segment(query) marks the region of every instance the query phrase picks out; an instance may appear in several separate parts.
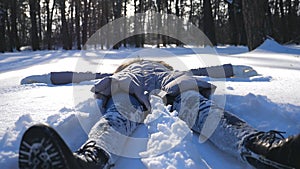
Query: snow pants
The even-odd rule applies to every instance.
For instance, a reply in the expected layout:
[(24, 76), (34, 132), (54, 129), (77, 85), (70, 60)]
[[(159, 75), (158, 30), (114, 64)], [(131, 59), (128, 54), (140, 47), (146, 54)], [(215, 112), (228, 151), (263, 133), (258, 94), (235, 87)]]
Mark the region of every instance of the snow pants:
[[(178, 117), (187, 123), (187, 124), (194, 132), (199, 133), (201, 137), (210, 141), (220, 149), (231, 155), (241, 159), (240, 154), (244, 138), (257, 131), (242, 120), (221, 108), (217, 107), (213, 101), (206, 98), (196, 91), (187, 91), (178, 96), (177, 96), (173, 104), (173, 110), (178, 111)], [(108, 102), (106, 106), (106, 110), (104, 114), (91, 130), (89, 134), (89, 141), (92, 140), (96, 141), (97, 145), (105, 150), (111, 155), (110, 161), (111, 165), (115, 162), (118, 156), (122, 156), (122, 151), (127, 140), (134, 131), (144, 120), (148, 112), (143, 111), (143, 106), (138, 102), (136, 98), (125, 93), (117, 93)]]

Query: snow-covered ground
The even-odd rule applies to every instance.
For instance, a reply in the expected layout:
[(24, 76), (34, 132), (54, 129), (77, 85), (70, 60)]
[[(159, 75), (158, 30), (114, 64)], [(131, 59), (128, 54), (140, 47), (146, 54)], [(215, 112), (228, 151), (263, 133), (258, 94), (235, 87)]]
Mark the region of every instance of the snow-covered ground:
[[(88, 131), (100, 116), (90, 91), (93, 82), (84, 82), (79, 84), (56, 86), (48, 84), (38, 84), (20, 85), (20, 80), (27, 76), (48, 73), (52, 71), (74, 71), (113, 72), (116, 67), (131, 57), (139, 57), (163, 60), (171, 64), (177, 69), (195, 68), (203, 65), (196, 56), (191, 49), (179, 48), (157, 49), (146, 48), (148, 49), (124, 49), (105, 53), (101, 51), (47, 51), (10, 53), (0, 54), (0, 169), (17, 169), (18, 150), (22, 134), (31, 125), (42, 122), (47, 123), (54, 127), (63, 137), (72, 150), (76, 150), (86, 140)], [(287, 132), (285, 136), (300, 133), (300, 51), (299, 46), (282, 46), (268, 39), (264, 44), (254, 51), (248, 53), (246, 47), (220, 46), (215, 49), (219, 55), (213, 54), (213, 50), (197, 49), (202, 57), (207, 59), (206, 52), (210, 55), (208, 60), (216, 60), (212, 63), (204, 63), (208, 65), (231, 63), (235, 65), (245, 65), (253, 67), (260, 75), (248, 78), (236, 78), (226, 79), (226, 82), (216, 79), (203, 78), (217, 85), (220, 89), (216, 94), (216, 98), (226, 95), (225, 109), (232, 112), (260, 130), (267, 130), (274, 129)], [(168, 111), (168, 107), (164, 107), (157, 98), (153, 97), (152, 102), (156, 108), (136, 132), (132, 138), (140, 138), (130, 140), (124, 150), (127, 156), (119, 159), (115, 165), (114, 169), (139, 168), (204, 168), (223, 169), (246, 168), (245, 164), (229, 156), (215, 147), (209, 142), (199, 143), (199, 136), (190, 132), (184, 123), (176, 117), (176, 113)], [(185, 137), (180, 137), (181, 132), (186, 132)], [(135, 140), (143, 140), (137, 144)]]

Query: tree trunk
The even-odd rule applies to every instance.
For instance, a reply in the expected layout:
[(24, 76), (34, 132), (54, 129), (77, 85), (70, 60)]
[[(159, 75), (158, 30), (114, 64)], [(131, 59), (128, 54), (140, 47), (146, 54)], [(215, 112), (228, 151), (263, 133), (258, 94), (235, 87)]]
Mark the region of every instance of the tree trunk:
[(291, 0), (286, 0), (286, 12), (285, 23), (286, 21), (285, 28), (285, 42), (289, 42), (293, 37), (292, 35), (293, 31), (293, 27), (292, 20), (293, 19), (292, 12), (292, 4)]
[(245, 45), (247, 44), (247, 40), (244, 23), (242, 9), (243, 9), (241, 0), (235, 0), (231, 3), (229, 3), (229, 20), (231, 28), (230, 35), (231, 33), (231, 43), (235, 45)]
[(215, 47), (216, 44), (215, 29), (214, 21), (212, 13), (211, 1), (209, 0), (204, 0), (204, 25), (203, 29), (204, 33)]
[(253, 50), (263, 43), (266, 37), (265, 32), (265, 23), (264, 25), (265, 19), (265, 11), (264, 6), (265, 0), (242, 0), (243, 9), (243, 13), (245, 26), (247, 38), (247, 43), (249, 51)]
[(8, 39), (7, 43), (8, 42), (6, 46), (6, 50), (10, 52), (13, 52), (14, 45), (13, 44), (13, 38), (11, 30), (11, 22), (9, 16), (9, 11), (10, 13), (9, 9), (10, 4), (7, 0), (5, 3), (4, 1), (4, 9), (6, 9), (4, 13), (5, 20), (6, 26), (6, 35), (7, 33), (6, 38)]
[(20, 6), (19, 10), (20, 8), (23, 9), (18, 12), (18, 22), (20, 23), (24, 23), (19, 25), (20, 26), (18, 32), (19, 30), (20, 46), (28, 45), (30, 44), (30, 40), (28, 39), (30, 39), (28, 35), (28, 28), (30, 24), (30, 22), (28, 22), (26, 13), (23, 11), (26, 11), (25, 7), (26, 5), (24, 4), (20, 5)]
[(5, 34), (5, 10), (3, 2), (0, 2), (0, 52), (2, 52), (2, 53), (6, 51)]
[(40, 2), (39, 2), (35, 5), (37, 5), (37, 19), (38, 17), (37, 24), (38, 32), (39, 42), (42, 42), (42, 26), (41, 11)]
[[(145, 11), (145, 7), (144, 0), (140, 0), (139, 2), (139, 6), (140, 10), (139, 13), (144, 13)], [(143, 31), (145, 24), (145, 17), (143, 16), (141, 16), (140, 21), (141, 26), (140, 27), (140, 31), (143, 32), (145, 31)], [(140, 44), (143, 49), (145, 42), (145, 33), (144, 33), (140, 35), (140, 43), (142, 44)]]
[(266, 29), (265, 31), (266, 35), (271, 36), (272, 36), (273, 32), (273, 28), (272, 17), (272, 13), (270, 9), (269, 2), (267, 1), (263, 1), (265, 2), (264, 5), (264, 9), (266, 13), (265, 19), (266, 17), (266, 21), (265, 25)]
[(237, 24), (235, 18), (235, 13), (234, 4), (230, 3), (228, 5), (229, 16), (230, 32), (229, 31), (230, 35), (230, 43), (234, 45), (238, 45), (237, 27)]
[(37, 11), (36, 5), (37, 7), (37, 3), (39, 3), (39, 1), (33, 0), (29, 0), (30, 11), (31, 27), (31, 38), (32, 50), (40, 50), (39, 42), (38, 31), (37, 24), (37, 20), (36, 16), (37, 12), (36, 9)]
[(298, 43), (299, 45), (300, 41), (300, 28), (299, 30), (300, 24), (300, 18), (297, 13), (298, 13), (299, 9), (300, 11), (299, 4), (300, 6), (299, 1), (300, 0), (295, 0), (293, 3), (290, 16), (289, 19), (289, 23), (291, 24), (291, 28), (290, 33), (291, 31), (291, 37), (292, 41)]
[(82, 31), (82, 44), (85, 44), (87, 42), (87, 38), (88, 24), (88, 16), (89, 12), (88, 5), (88, 0), (83, 0), (84, 6), (83, 12), (83, 16)]
[(11, 31), (13, 46), (15, 49), (19, 51), (20, 49), (20, 43), (18, 34), (17, 23), (17, 11), (18, 5), (17, 7), (17, 2), (16, 0), (12, 0), (10, 1), (11, 17), (10, 16), (11, 24)]
[(81, 43), (80, 28), (80, 2), (82, 1), (78, 0), (75, 0), (75, 23), (76, 27), (75, 29), (76, 33), (77, 45), (77, 49), (80, 50), (81, 50)]
[(50, 10), (50, 1), (48, 0), (44, 1), (46, 2), (46, 7), (47, 17), (46, 15), (47, 24), (46, 37), (47, 49), (50, 50), (52, 49), (52, 31), (53, 15), (54, 9), (56, 4), (56, 0), (53, 0), (52, 8)]
[(69, 8), (68, 6), (70, 13), (70, 23), (68, 24), (69, 30), (69, 46), (71, 50), (73, 48), (74, 36), (75, 31), (74, 30), (74, 12), (75, 0), (70, 0), (69, 3)]
[[(122, 5), (122, 1), (120, 0), (116, 0), (115, 4), (113, 4), (114, 13), (115, 19), (117, 19), (121, 17)], [(120, 33), (121, 33), (120, 27), (115, 26), (112, 28), (114, 31), (114, 35), (115, 33), (116, 37), (120, 37)], [(119, 41), (121, 42), (117, 42), (117, 44), (113, 44), (113, 49), (119, 49), (121, 47), (121, 43), (123, 42)]]
[[(180, 39), (175, 39), (176, 46), (181, 46), (183, 45), (181, 41), (180, 42), (181, 32), (183, 30), (181, 30), (183, 26), (179, 23), (176, 23), (177, 26), (178, 24), (178, 30), (176, 32), (177, 35), (176, 36)], [(175, 3), (175, 14), (179, 19), (180, 17), (180, 8), (179, 4), (180, 4), (179, 0), (176, 0)], [(178, 22), (177, 20), (176, 22)]]
[(45, 24), (47, 24), (46, 29), (46, 36), (45, 38), (48, 51), (49, 50), (51, 50), (51, 30), (52, 26), (51, 28), (52, 25), (49, 23), (51, 22), (50, 19), (50, 6), (49, 2), (50, 4), (49, 0), (45, 0), (46, 16), (47, 23)]
[(280, 30), (281, 42), (283, 43), (287, 41), (287, 28), (286, 15), (285, 13), (283, 0), (279, 0), (280, 11), (281, 15), (280, 20), (281, 24), (280, 25)]
[[(137, 34), (137, 33), (139, 30), (141, 26), (140, 19), (137, 17), (135, 17), (134, 22), (134, 33), (135, 31), (134, 35), (135, 33), (134, 37), (135, 45), (136, 48), (140, 48), (141, 46), (140, 35)], [(137, 0), (134, 0), (134, 11), (135, 15), (137, 13), (139, 13), (137, 9), (138, 8), (137, 4)]]
[[(127, 6), (128, 0), (124, 0), (124, 17), (127, 17)], [(125, 37), (127, 34), (127, 19), (125, 19), (124, 22), (124, 31), (123, 29), (124, 33), (123, 31), (124, 36), (122, 37)], [(124, 38), (123, 42), (123, 45), (126, 49), (127, 45), (127, 38)]]
[(70, 50), (71, 49), (69, 44), (70, 38), (69, 40), (70, 36), (69, 35), (68, 24), (66, 20), (65, 7), (66, 7), (65, 4), (65, 0), (61, 0), (60, 2), (61, 18), (62, 25), (61, 34), (62, 41), (63, 45), (63, 49), (68, 50)]
[[(161, 13), (161, 7), (162, 9), (161, 4), (161, 0), (156, 0), (157, 7), (157, 11), (160, 15)], [(159, 34), (157, 34), (157, 46), (156, 44), (157, 48), (160, 48), (160, 43), (163, 35)], [(162, 25), (162, 18), (158, 18), (157, 24), (157, 28), (158, 30), (161, 29)]]

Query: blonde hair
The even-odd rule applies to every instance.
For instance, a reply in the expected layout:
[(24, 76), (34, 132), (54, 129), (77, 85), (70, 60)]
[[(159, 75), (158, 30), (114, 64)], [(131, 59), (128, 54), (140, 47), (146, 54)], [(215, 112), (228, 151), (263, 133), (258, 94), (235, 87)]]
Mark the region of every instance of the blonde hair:
[[(139, 58), (137, 59), (136, 59), (126, 62), (122, 64), (116, 69), (114, 73), (115, 73), (119, 72), (123, 70), (130, 65), (134, 63), (137, 63), (145, 60)], [(172, 66), (168, 64), (163, 61), (152, 61), (151, 59), (151, 63), (152, 62), (158, 63), (162, 65), (168, 69), (172, 71), (173, 71), (173, 67)]]

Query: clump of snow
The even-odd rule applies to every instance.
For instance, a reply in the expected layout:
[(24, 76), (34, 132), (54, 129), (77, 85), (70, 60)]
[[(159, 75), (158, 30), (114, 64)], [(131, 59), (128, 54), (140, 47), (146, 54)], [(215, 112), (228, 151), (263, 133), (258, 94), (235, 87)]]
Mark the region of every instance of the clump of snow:
[(21, 46), (20, 49), (20, 51), (29, 51), (27, 52), (32, 51), (32, 47), (30, 46)]
[(30, 115), (26, 114), (22, 116), (15, 122), (15, 127), (13, 128), (7, 128), (7, 131), (0, 140), (0, 164), (1, 168), (11, 169), (14, 168), (18, 168), (17, 160), (18, 156), (18, 151), (20, 143), (20, 140), (22, 136), (25, 131), (29, 126), (33, 125), (33, 121)]
[[(151, 107), (153, 108), (151, 112), (146, 119), (145, 123), (148, 128), (149, 138), (146, 151), (139, 154), (142, 156), (142, 161), (147, 168), (156, 169), (165, 169), (188, 168), (208, 168), (204, 162), (198, 160), (201, 155), (196, 152), (192, 144), (188, 143), (192, 141), (192, 133), (187, 124), (177, 117), (172, 115), (164, 104), (161, 98), (155, 96), (151, 96)], [(198, 158), (194, 158), (195, 153), (198, 154)]]
[(150, 135), (150, 140), (148, 144), (148, 152), (141, 153), (144, 156), (149, 156), (158, 155), (171, 149), (181, 142), (191, 131), (185, 123), (177, 117), (172, 117), (160, 98), (155, 96), (151, 96), (151, 101), (150, 101), (152, 109), (151, 114), (146, 117), (145, 123), (148, 127), (148, 131)]

